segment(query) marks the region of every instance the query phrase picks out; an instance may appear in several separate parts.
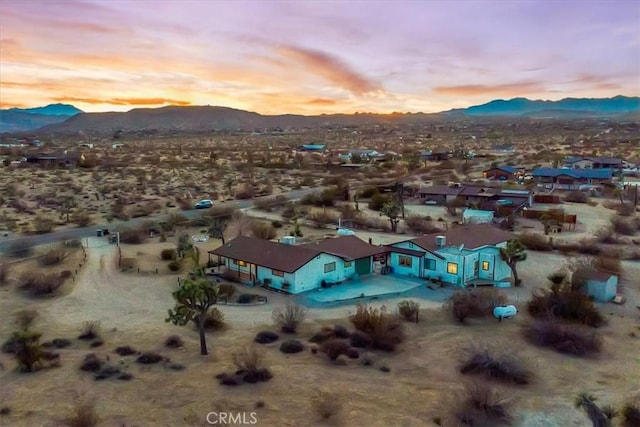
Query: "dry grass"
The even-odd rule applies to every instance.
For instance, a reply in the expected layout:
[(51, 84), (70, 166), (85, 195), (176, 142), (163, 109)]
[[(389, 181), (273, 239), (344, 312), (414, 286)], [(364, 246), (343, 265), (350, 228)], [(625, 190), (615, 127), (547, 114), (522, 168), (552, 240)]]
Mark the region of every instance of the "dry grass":
[(83, 404), (75, 408), (75, 411), (73, 415), (64, 419), (62, 422), (63, 425), (69, 427), (94, 427), (98, 425), (100, 421), (100, 418), (95, 410), (95, 406), (92, 402), (88, 404)]
[(343, 409), (343, 405), (338, 395), (327, 392), (319, 392), (313, 399), (311, 402), (313, 411), (318, 417), (324, 420), (337, 417)]
[(299, 325), (304, 321), (307, 311), (305, 307), (297, 304), (287, 303), (284, 307), (275, 309), (272, 314), (272, 318), (275, 324), (285, 333), (295, 333)]
[(560, 353), (583, 357), (600, 352), (602, 345), (602, 341), (599, 335), (594, 331), (578, 325), (563, 325), (556, 319), (545, 319), (535, 321), (524, 328), (523, 333), (526, 339), (533, 344), (542, 347), (551, 347)]
[(531, 383), (533, 378), (533, 373), (531, 369), (526, 366), (528, 362), (512, 348), (504, 344), (490, 346), (486, 344), (477, 342), (461, 348), (461, 357), (460, 372), (463, 374), (470, 374), (481, 375), (490, 380), (494, 380), (506, 383), (513, 383), (519, 385), (525, 385)]
[(358, 305), (355, 313), (348, 318), (357, 330), (369, 336), (373, 348), (385, 351), (394, 351), (397, 345), (403, 342), (405, 337), (402, 324), (397, 316), (387, 312), (386, 308), (383, 306), (379, 308), (369, 307), (365, 305)]
[(510, 403), (503, 393), (486, 384), (475, 382), (467, 385), (464, 391), (458, 394), (452, 405), (452, 417), (458, 425), (465, 425), (477, 427), (495, 427), (512, 425), (512, 416), (510, 412)]

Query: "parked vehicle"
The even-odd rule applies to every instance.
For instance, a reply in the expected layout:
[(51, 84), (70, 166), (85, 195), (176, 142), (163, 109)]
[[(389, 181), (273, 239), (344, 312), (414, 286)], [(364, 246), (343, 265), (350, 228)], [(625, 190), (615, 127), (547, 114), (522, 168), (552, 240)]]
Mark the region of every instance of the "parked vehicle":
[(201, 209), (210, 208), (213, 206), (213, 202), (211, 200), (207, 199), (205, 199), (198, 201), (194, 206), (195, 209)]
[(435, 200), (433, 200), (429, 199), (431, 200), (427, 200), (423, 203), (425, 203), (425, 205), (437, 205), (437, 201)]

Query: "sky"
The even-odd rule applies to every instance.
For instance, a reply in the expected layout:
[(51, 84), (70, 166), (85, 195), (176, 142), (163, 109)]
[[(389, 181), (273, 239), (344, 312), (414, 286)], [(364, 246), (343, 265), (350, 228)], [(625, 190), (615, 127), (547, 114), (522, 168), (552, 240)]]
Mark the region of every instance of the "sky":
[(0, 108), (41, 106), (51, 103), (70, 103), (87, 112), (116, 111), (172, 105), (219, 105), (270, 114), (294, 113), (304, 114), (370, 112), (435, 112), (516, 97), (555, 100), (570, 97), (640, 96), (640, 0), (437, 1), (331, 1), (95, 0), (0, 0)]

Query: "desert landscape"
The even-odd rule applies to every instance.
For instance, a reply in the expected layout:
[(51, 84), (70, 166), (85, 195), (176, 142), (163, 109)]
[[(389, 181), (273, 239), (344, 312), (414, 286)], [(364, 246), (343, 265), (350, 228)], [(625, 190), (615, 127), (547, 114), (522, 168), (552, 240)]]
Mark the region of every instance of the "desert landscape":
[(640, 427), (640, 172), (640, 8), (628, 0), (576, 2), (308, 1), (215, 2), (63, 0), (55, 2), (2, 0), (0, 6), (0, 427), (141, 427), (156, 426), (361, 427)]

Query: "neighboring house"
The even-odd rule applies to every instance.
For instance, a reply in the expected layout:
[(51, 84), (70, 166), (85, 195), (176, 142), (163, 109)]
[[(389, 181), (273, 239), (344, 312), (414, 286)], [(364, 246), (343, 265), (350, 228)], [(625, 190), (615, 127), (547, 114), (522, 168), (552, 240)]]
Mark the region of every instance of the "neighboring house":
[(451, 156), (451, 152), (449, 151), (431, 152), (433, 151), (424, 151), (420, 153), (421, 160), (426, 161), (443, 161), (448, 160)]
[(491, 150), (492, 152), (497, 153), (504, 153), (508, 154), (517, 152), (516, 151), (516, 147), (512, 144), (502, 144), (498, 145), (494, 145)]
[(436, 233), (394, 244), (392, 247), (414, 252), (405, 254), (391, 253), (390, 264), (393, 269), (393, 273), (436, 280), (449, 284), (460, 286), (488, 283), (498, 286), (510, 286), (511, 276), (511, 268), (501, 259), (500, 248), (505, 247), (508, 241), (516, 238), (512, 234), (497, 228), (489, 224), (477, 224), (456, 226), (444, 232)]
[(427, 201), (432, 201), (439, 205), (445, 205), (446, 203), (456, 199), (460, 199), (470, 205), (473, 204), (482, 209), (491, 210), (495, 210), (498, 205), (531, 206), (533, 202), (533, 194), (531, 190), (516, 190), (456, 185), (452, 186), (440, 185), (433, 186), (419, 189), (416, 193), (418, 197)]
[(63, 167), (72, 168), (77, 166), (80, 161), (84, 159), (83, 155), (75, 153), (68, 153), (67, 152), (60, 154), (44, 154), (30, 155), (26, 157), (26, 163), (37, 165), (44, 168), (52, 168)]
[(430, 187), (421, 188), (415, 193), (418, 197), (427, 201), (433, 201), (440, 205), (444, 205), (448, 202), (456, 199), (457, 196), (461, 189), (461, 187), (450, 186), (444, 185), (434, 185)]
[(583, 291), (597, 302), (607, 302), (613, 300), (617, 294), (618, 279), (617, 275), (597, 271), (581, 269), (573, 273), (572, 278), (572, 286), (580, 286)]
[(326, 145), (322, 144), (304, 144), (299, 147), (298, 150), (302, 151), (306, 151), (317, 152), (323, 151), (326, 149)]
[(483, 172), (483, 176), (488, 179), (503, 180), (510, 180), (516, 178), (520, 170), (515, 167), (506, 165), (504, 166), (497, 166), (484, 171)]
[(462, 216), (464, 225), (465, 224), (493, 223), (494, 213), (493, 211), (470, 209), (465, 209)]
[(569, 156), (563, 160), (562, 167), (572, 169), (618, 169), (623, 167), (624, 160), (618, 158), (594, 156)]
[(579, 189), (583, 185), (594, 185), (612, 182), (613, 172), (611, 169), (572, 169), (540, 168), (532, 170), (532, 176), (541, 184), (552, 184), (557, 188), (569, 190)]

